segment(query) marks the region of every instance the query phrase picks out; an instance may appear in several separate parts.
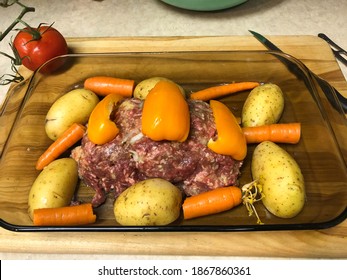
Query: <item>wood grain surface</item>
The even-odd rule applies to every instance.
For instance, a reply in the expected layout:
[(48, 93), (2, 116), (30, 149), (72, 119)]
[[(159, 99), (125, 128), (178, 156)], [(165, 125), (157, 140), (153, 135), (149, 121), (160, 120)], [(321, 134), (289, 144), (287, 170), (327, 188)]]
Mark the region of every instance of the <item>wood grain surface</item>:
[[(36, 253), (97, 254), (130, 255), (169, 255), (192, 256), (221, 256), (254, 257), (303, 258), (347, 258), (347, 219), (344, 222), (332, 228), (321, 230), (276, 231), (261, 232), (181, 232), (163, 232), (151, 233), (145, 232), (127, 233), (107, 232), (82, 233), (66, 232), (58, 233), (54, 232), (20, 233), (0, 229), (0, 252)], [(71, 52), (77, 53), (128, 52), (188, 50), (194, 51), (201, 50), (261, 50), (266, 49), (251, 36), (232, 36), (230, 37), (161, 37), (107, 38), (69, 38), (68, 42)], [(345, 96), (347, 96), (347, 84), (341, 71), (328, 45), (318, 37), (310, 36), (267, 36), (284, 51), (301, 60), (310, 69), (327, 80)], [(22, 70), (25, 76), (29, 76), (31, 72)]]

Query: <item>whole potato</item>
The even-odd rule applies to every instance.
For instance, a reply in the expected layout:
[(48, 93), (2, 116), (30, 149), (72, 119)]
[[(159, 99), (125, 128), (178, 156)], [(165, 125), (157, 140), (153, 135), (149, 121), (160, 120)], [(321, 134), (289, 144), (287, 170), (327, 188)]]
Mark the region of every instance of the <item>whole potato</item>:
[(158, 178), (153, 178), (142, 181), (131, 186), (118, 196), (114, 204), (114, 214), (116, 219), (119, 224), (124, 225), (148, 226), (161, 225), (166, 225), (172, 223), (179, 217), (182, 200), (182, 195), (180, 190), (175, 186), (166, 180)]
[(52, 162), (43, 169), (34, 182), (29, 192), (28, 205), (28, 212), (30, 217), (32, 218), (34, 209), (45, 208), (53, 208), (67, 206), (70, 204), (76, 188), (78, 179), (77, 165), (76, 161), (71, 158), (61, 158), (63, 159), (58, 159)]
[(74, 123), (78, 123), (85, 124), (88, 120), (89, 116), (96, 105), (99, 101), (98, 96), (93, 92), (89, 90), (83, 89), (75, 89), (65, 94), (58, 99), (53, 103), (46, 116), (45, 125), (46, 134), (50, 139), (55, 140), (69, 127)]
[(281, 89), (277, 85), (268, 83), (261, 85), (253, 89), (248, 96), (245, 102), (242, 110), (241, 119), (243, 127), (251, 127), (277, 123), (281, 116), (284, 108), (284, 97)]
[[(144, 100), (147, 96), (150, 91), (158, 82), (163, 80), (168, 81), (174, 82), (166, 78), (162, 77), (151, 77), (153, 78), (149, 78), (142, 81), (135, 87), (134, 92), (133, 94), (135, 98), (140, 98), (138, 99)], [(179, 88), (184, 97), (186, 97), (184, 89), (179, 85), (175, 83)]]
[(264, 195), (262, 201), (265, 207), (274, 215), (283, 218), (291, 218), (295, 216), (303, 209), (305, 201), (305, 188), (304, 179), (299, 166), (293, 157), (275, 143), (268, 141), (264, 141), (256, 147), (253, 154), (251, 166), (252, 176), (254, 180), (258, 180), (258, 182), (262, 187), (262, 191)]

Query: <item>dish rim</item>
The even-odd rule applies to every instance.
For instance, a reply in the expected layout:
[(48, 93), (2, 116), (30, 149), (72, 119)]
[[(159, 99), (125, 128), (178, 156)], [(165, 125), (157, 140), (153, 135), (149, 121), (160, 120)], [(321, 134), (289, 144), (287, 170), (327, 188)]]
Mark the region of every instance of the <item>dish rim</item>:
[[(229, 225), (186, 225), (174, 226), (170, 225), (166, 226), (62, 226), (42, 226), (20, 225), (11, 224), (0, 218), (0, 226), (7, 230), (19, 232), (62, 231), (79, 231), (92, 232), (97, 231), (110, 232), (129, 232), (148, 231), (153, 232), (157, 231), (172, 232), (194, 232), (198, 231), (211, 232), (221, 232), (226, 231), (230, 232), (243, 231), (269, 231), (292, 230), (312, 230), (323, 229), (335, 226), (347, 219), (347, 206), (339, 215), (333, 219), (328, 221), (315, 223), (306, 223), (296, 224), (286, 223), (266, 225), (239, 225), (235, 226)], [(46, 63), (42, 67), (56, 59), (67, 57), (83, 57), (87, 56), (91, 57), (108, 56), (114, 56), (148, 55), (180, 54), (181, 53), (255, 53), (279, 55), (283, 57), (288, 57), (296, 62), (306, 70), (308, 70), (306, 66), (298, 59), (288, 54), (275, 51), (244, 50), (240, 51), (218, 50), (209, 50), (207, 51), (180, 51), (130, 52), (90, 53), (76, 53), (64, 55), (54, 58)], [(28, 85), (23, 96), (22, 102), (17, 112), (12, 126), (16, 123), (18, 115), (23, 105), (35, 75), (41, 69), (37, 69), (28, 79)], [(1, 118), (6, 111), (6, 106), (11, 98), (6, 98), (6, 102), (3, 103), (0, 113)], [(313, 90), (317, 87), (312, 83)], [(338, 112), (340, 115), (344, 112)], [(312, 80), (311, 74), (309, 79)], [(1, 158), (3, 153), (0, 153)]]

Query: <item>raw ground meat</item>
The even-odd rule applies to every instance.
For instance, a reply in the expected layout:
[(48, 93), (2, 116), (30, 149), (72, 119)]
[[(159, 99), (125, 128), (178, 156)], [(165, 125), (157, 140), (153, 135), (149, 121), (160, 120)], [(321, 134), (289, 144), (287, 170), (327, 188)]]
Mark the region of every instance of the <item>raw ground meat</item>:
[(154, 141), (142, 135), (141, 130), (141, 116), (143, 101), (133, 98), (124, 100), (119, 106), (115, 114), (115, 121), (120, 131), (116, 138), (109, 143), (99, 146), (91, 143), (86, 134), (82, 140), (81, 145), (72, 151), (72, 156), (78, 163), (79, 176), (86, 184), (96, 190), (92, 202), (94, 207), (101, 205), (106, 199), (107, 194), (112, 193), (116, 197), (129, 186), (141, 180), (158, 177), (168, 180), (182, 189), (186, 195), (195, 195), (216, 188), (236, 184), (240, 173), (241, 161), (235, 161), (232, 157), (214, 153), (207, 146), (208, 140), (216, 135), (216, 130), (213, 115), (208, 103), (201, 101), (188, 100), (191, 116), (191, 123), (190, 134), (186, 142)]

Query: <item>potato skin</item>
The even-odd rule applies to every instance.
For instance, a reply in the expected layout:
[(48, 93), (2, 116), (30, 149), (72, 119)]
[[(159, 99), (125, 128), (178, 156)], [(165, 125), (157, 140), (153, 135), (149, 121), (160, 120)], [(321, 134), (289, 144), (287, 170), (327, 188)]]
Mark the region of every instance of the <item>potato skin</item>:
[(63, 159), (58, 159), (52, 162), (43, 169), (34, 182), (29, 192), (28, 205), (28, 212), (30, 217), (33, 218), (33, 209), (46, 208), (53, 208), (67, 206), (70, 204), (77, 185), (78, 179), (77, 165), (76, 161), (71, 158), (61, 158)]
[[(168, 81), (174, 82), (166, 78), (162, 77), (153, 77), (144, 80), (137, 84), (137, 85), (134, 90), (133, 96), (136, 98), (143, 100), (146, 99), (147, 96), (150, 91), (158, 82), (163, 80)], [(179, 85), (175, 83), (179, 88), (184, 97), (186, 97), (184, 89)]]
[(258, 181), (262, 187), (264, 197), (262, 201), (265, 207), (274, 215), (283, 218), (291, 218), (297, 215), (303, 209), (305, 202), (305, 188), (304, 179), (299, 166), (292, 156), (275, 143), (268, 141), (264, 141), (255, 148), (252, 159), (251, 167), (253, 179)]
[(78, 123), (85, 124), (88, 120), (89, 116), (96, 105), (99, 101), (98, 96), (93, 92), (89, 90), (83, 89), (76, 89), (67, 93), (59, 98), (53, 103), (46, 116), (45, 125), (46, 134), (50, 139), (55, 140), (69, 127), (74, 123)]
[(243, 127), (251, 127), (277, 123), (281, 116), (284, 108), (284, 98), (282, 90), (276, 85), (268, 83), (259, 86), (253, 89), (248, 96), (244, 104), (242, 111), (241, 119)]
[(182, 193), (178, 188), (166, 180), (158, 178), (154, 178), (139, 182), (131, 186), (118, 196), (114, 204), (114, 214), (117, 221), (120, 225), (137, 226), (145, 226), (166, 225), (172, 223), (179, 217), (182, 200)]

